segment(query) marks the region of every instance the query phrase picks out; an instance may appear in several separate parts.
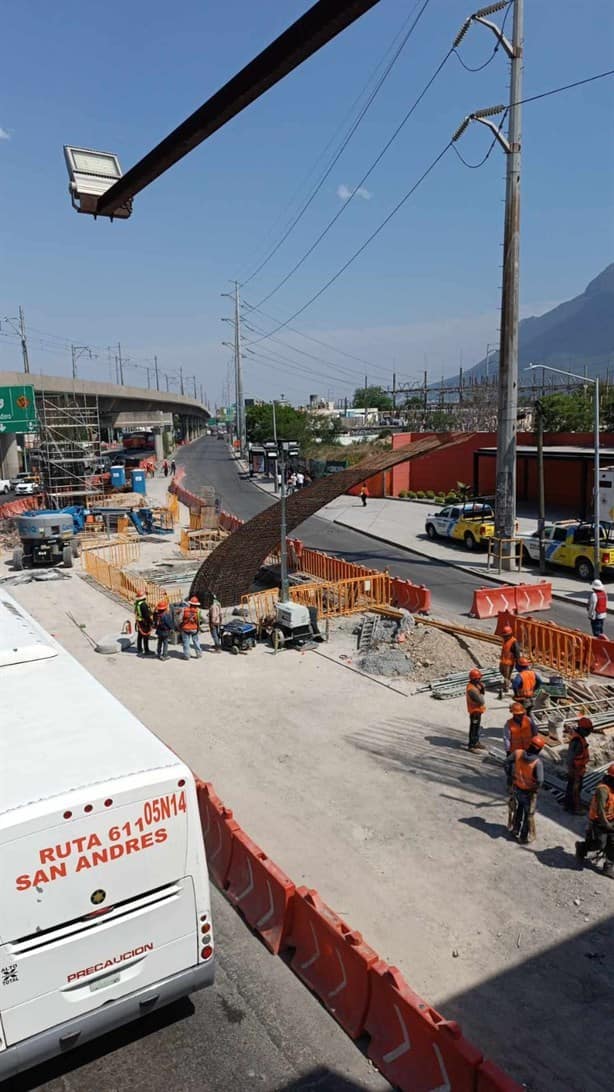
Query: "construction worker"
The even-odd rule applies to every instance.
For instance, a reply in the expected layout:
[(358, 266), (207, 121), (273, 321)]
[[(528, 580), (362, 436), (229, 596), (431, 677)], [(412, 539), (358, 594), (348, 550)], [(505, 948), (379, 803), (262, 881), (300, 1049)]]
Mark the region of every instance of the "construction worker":
[(499, 689), (499, 699), (501, 700), (504, 692), (508, 692), (511, 677), (514, 667), (517, 667), (518, 661), (521, 655), (521, 648), (513, 633), (511, 625), (505, 625), (502, 632), (502, 642), (499, 666), (500, 673), (503, 679), (503, 682)]
[(608, 600), (607, 593), (601, 580), (595, 579), (592, 583), (587, 606), (588, 617), (590, 622), (593, 636), (598, 637), (603, 636), (604, 624), (607, 617), (608, 605)]
[(135, 600), (134, 608), (135, 620), (135, 626), (137, 633), (137, 655), (150, 655), (149, 640), (152, 630), (152, 615), (145, 595), (138, 595)]
[(360, 496), (363, 508), (367, 506), (367, 499), (369, 495), (368, 490), (366, 484), (362, 484), (360, 491)]
[(531, 667), (531, 663), (526, 656), (521, 655), (518, 659), (517, 666), (517, 672), (512, 679), (512, 689), (516, 700), (521, 702), (529, 714), (533, 706), (533, 700), (535, 695), (542, 685), (543, 681), (537, 672)]
[(197, 596), (192, 596), (182, 611), (180, 619), (179, 627), (183, 649), (183, 660), (189, 660), (190, 656), (190, 643), (196, 652), (196, 658), (200, 658), (202, 655), (199, 636), (199, 629), (201, 621), (200, 602)]
[[(532, 719), (526, 712), (524, 705), (518, 702), (514, 702), (508, 707), (512, 715), (506, 722), (504, 727), (503, 736), (506, 755), (512, 754), (517, 750), (526, 750), (530, 745), (532, 739), (537, 733), (537, 727)], [(508, 773), (508, 816), (507, 829), (513, 831), (516, 809), (516, 802), (511, 769)]]
[(576, 842), (576, 860), (581, 868), (588, 852), (600, 851), (605, 853), (606, 859), (603, 866), (603, 874), (614, 879), (614, 764), (611, 764), (593, 794), (588, 813), (589, 823), (584, 841)]
[(485, 697), (485, 687), (482, 681), (482, 672), (477, 668), (472, 668), (469, 673), (469, 678), (466, 688), (466, 702), (469, 715), (469, 732), (468, 751), (473, 752), (484, 750), (485, 746), (480, 741), (481, 719), (486, 710)]
[(592, 721), (587, 717), (582, 717), (578, 719), (576, 727), (570, 739), (567, 756), (567, 784), (564, 804), (565, 810), (577, 814), (583, 814), (586, 809), (582, 807), (581, 800), (582, 783), (589, 759), (589, 747), (587, 739), (593, 730)]
[(219, 654), (222, 650), (221, 645), (220, 628), (223, 619), (221, 606), (219, 600), (213, 592), (212, 597), (208, 612), (209, 629), (214, 643), (214, 651)]
[(154, 614), (154, 624), (157, 637), (157, 658), (162, 661), (168, 660), (168, 646), (171, 633), (174, 631), (174, 621), (170, 606), (168, 599), (161, 599), (157, 605)]
[(515, 801), (515, 810), (512, 833), (522, 845), (532, 841), (536, 838), (535, 815), (538, 792), (544, 782), (544, 767), (539, 755), (546, 741), (539, 734), (532, 738), (529, 747), (525, 750), (517, 750), (508, 755), (504, 763), (506, 774), (511, 776)]

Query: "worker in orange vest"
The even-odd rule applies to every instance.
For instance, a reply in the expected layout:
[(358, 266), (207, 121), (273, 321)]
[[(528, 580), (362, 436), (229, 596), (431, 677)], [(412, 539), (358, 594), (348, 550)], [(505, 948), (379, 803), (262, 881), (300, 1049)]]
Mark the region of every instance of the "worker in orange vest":
[[(518, 702), (513, 702), (509, 708), (512, 715), (506, 722), (504, 727), (503, 736), (506, 755), (512, 754), (517, 750), (525, 750), (530, 746), (532, 738), (539, 733), (533, 720), (526, 712), (524, 705)], [(512, 771), (510, 770), (507, 777), (508, 785), (508, 815), (507, 828), (509, 832), (513, 830), (516, 811), (516, 801), (513, 782)]]
[(502, 642), (499, 666), (500, 673), (503, 679), (503, 682), (499, 689), (499, 699), (501, 700), (504, 692), (507, 693), (513, 669), (517, 667), (518, 661), (521, 655), (521, 648), (513, 633), (511, 625), (505, 625), (502, 632)]
[(589, 823), (584, 841), (576, 843), (576, 860), (581, 868), (588, 852), (598, 851), (605, 852), (606, 859), (603, 868), (604, 875), (614, 879), (614, 764), (611, 764), (593, 794), (588, 813)]
[(589, 717), (582, 717), (578, 719), (576, 727), (570, 739), (567, 757), (567, 784), (564, 805), (565, 809), (575, 814), (582, 814), (587, 810), (581, 806), (581, 793), (583, 780), (589, 759), (589, 753), (588, 736), (593, 732), (593, 724)]
[(142, 656), (149, 656), (152, 652), (149, 647), (149, 639), (152, 631), (153, 625), (152, 615), (145, 595), (137, 595), (134, 606), (135, 620), (135, 625), (137, 633), (137, 655)]
[(532, 841), (536, 838), (535, 815), (538, 792), (544, 782), (544, 767), (539, 755), (546, 742), (539, 734), (532, 738), (529, 748), (525, 750), (515, 750), (505, 760), (504, 765), (507, 775), (511, 775), (515, 800), (515, 814), (512, 833), (522, 845)]
[(202, 654), (199, 635), (199, 629), (201, 622), (200, 602), (197, 596), (192, 596), (183, 610), (181, 615), (179, 628), (183, 649), (183, 659), (189, 660), (190, 656), (190, 643), (194, 649), (196, 654), (196, 658), (200, 658)]
[(523, 703), (526, 711), (530, 713), (533, 706), (533, 700), (535, 695), (542, 685), (543, 681), (539, 675), (531, 666), (530, 662), (526, 656), (520, 656), (517, 665), (517, 673), (512, 680), (512, 688), (515, 699)]
[(485, 687), (482, 681), (482, 672), (476, 668), (472, 668), (469, 673), (469, 678), (466, 688), (466, 703), (469, 716), (469, 730), (468, 751), (473, 752), (484, 750), (485, 746), (480, 741), (480, 734), (482, 715), (486, 712), (485, 696)]
[(598, 637), (603, 636), (604, 624), (607, 617), (608, 607), (608, 598), (607, 593), (601, 580), (595, 579), (592, 583), (587, 606), (588, 616), (591, 626), (593, 636)]

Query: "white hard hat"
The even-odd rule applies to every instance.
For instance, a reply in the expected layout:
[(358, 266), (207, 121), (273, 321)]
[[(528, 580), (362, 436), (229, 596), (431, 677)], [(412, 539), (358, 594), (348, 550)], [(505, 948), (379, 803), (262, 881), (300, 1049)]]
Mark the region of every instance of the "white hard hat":
[(600, 579), (595, 579), (592, 583), (592, 588), (597, 589), (603, 589), (604, 585)]

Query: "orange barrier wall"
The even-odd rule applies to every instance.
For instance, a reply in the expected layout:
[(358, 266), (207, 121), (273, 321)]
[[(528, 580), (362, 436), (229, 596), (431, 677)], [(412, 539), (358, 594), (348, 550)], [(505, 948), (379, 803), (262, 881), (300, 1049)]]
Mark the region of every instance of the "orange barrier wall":
[(403, 1092), (432, 1092), (437, 1089), (459, 1092), (523, 1092), (520, 1086), (491, 1063), (485, 1061), (481, 1052), (464, 1038), (458, 1024), (446, 1020), (410, 989), (400, 972), (380, 959), (376, 952), (321, 899), (317, 892), (294, 884), (245, 833), (210, 785), (196, 778), (196, 788), (210, 876), (269, 949), (276, 954), (293, 949), (291, 967), (353, 1039), (366, 1034), (370, 1035), (369, 1057), (393, 1085)]
[(28, 510), (37, 509), (42, 506), (42, 499), (38, 496), (30, 496), (0, 505), (0, 520), (15, 518)]
[(475, 590), (470, 615), (479, 619), (494, 617), (502, 611), (507, 611), (518, 614), (550, 609), (552, 602), (552, 583), (547, 581), (542, 581), (538, 583), (483, 588)]

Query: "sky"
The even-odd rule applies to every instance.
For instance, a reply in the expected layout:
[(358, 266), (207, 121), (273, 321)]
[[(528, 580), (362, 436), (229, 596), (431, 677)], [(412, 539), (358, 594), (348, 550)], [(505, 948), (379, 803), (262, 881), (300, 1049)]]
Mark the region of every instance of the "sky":
[[(233, 281), (242, 282), (244, 395), (264, 399), (348, 398), (363, 383), (413, 385), (427, 368), (430, 381), (470, 367), (498, 342), (505, 157), (497, 145), (480, 169), (468, 169), (451, 148), (385, 228), (336, 282), (274, 338), (259, 339), (297, 311), (346, 263), (443, 149), (464, 116), (475, 109), (508, 101), (509, 64), (501, 49), (481, 71), (468, 72), (453, 53), (393, 144), (364, 184), (360, 180), (445, 56), (472, 3), (449, 0), (385, 0), (139, 194), (130, 220), (95, 220), (71, 209), (62, 144), (116, 152), (126, 171), (310, 6), (303, 0), (174, 0), (112, 0), (103, 8), (65, 0), (60, 5), (24, 0), (3, 11), (3, 68), (0, 101), (0, 371), (21, 368), (21, 351), (13, 328), (20, 304), (24, 308), (32, 371), (61, 375), (71, 373), (70, 342), (90, 348), (78, 357), (79, 375), (107, 380), (113, 373), (118, 341), (126, 362), (125, 383), (153, 383), (153, 356), (176, 389), (179, 369), (213, 405), (232, 398), (231, 327), (220, 320), (232, 316)], [(521, 227), (521, 314), (539, 314), (577, 293), (610, 262), (614, 252), (614, 78), (607, 79), (523, 107)], [(583, 14), (573, 0), (525, 0), (524, 97), (614, 67), (614, 10), (610, 0), (588, 0)], [(257, 275), (248, 280), (311, 193), (406, 30), (419, 14), (415, 28), (355, 132), (300, 221)], [(466, 66), (480, 67), (492, 56), (495, 38), (474, 24), (459, 49)], [(490, 147), (488, 130), (474, 123), (457, 145), (467, 162), (478, 163)], [(253, 311), (290, 271), (342, 206), (342, 214), (313, 253), (259, 311)]]

